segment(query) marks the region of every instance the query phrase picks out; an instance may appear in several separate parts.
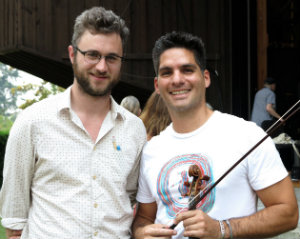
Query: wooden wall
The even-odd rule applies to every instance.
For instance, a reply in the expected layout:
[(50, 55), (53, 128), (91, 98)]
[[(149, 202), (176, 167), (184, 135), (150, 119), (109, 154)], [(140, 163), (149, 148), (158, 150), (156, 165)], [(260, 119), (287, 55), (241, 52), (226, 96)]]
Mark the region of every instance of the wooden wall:
[[(112, 93), (118, 102), (123, 97), (129, 94), (135, 94), (144, 103), (153, 89), (153, 81), (154, 73), (151, 58), (151, 51), (156, 39), (163, 34), (175, 30), (186, 31), (201, 36), (206, 45), (209, 67), (212, 77), (212, 84), (208, 92), (208, 100), (215, 108), (231, 113), (234, 104), (243, 104), (239, 102), (234, 103), (232, 92), (234, 88), (232, 81), (233, 66), (232, 61), (232, 5), (234, 1), (227, 0), (103, 0), (0, 0), (0, 57), (0, 61), (31, 73), (56, 84), (66, 87), (73, 82), (72, 70), (67, 55), (67, 47), (71, 42), (72, 29), (75, 17), (85, 9), (95, 6), (102, 6), (113, 11), (124, 18), (131, 32), (128, 44), (127, 53), (128, 60), (123, 66), (123, 73), (120, 83)], [(245, 64), (241, 62), (237, 64)]]

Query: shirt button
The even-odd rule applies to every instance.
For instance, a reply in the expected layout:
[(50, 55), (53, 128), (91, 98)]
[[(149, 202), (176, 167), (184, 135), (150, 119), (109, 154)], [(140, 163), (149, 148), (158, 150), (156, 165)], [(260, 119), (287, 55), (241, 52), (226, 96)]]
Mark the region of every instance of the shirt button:
[(91, 178), (93, 178), (94, 181), (97, 177), (95, 175)]
[(97, 230), (95, 233), (94, 231), (94, 236), (97, 236), (98, 234)]
[(97, 208), (98, 206), (98, 204), (96, 203), (94, 203), (94, 208)]

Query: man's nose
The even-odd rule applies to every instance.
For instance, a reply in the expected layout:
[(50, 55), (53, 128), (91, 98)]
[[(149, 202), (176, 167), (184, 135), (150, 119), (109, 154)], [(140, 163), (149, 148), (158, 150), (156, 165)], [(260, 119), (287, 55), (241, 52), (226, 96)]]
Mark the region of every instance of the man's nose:
[(180, 71), (174, 71), (172, 79), (172, 83), (176, 85), (184, 83), (183, 82), (183, 76)]
[(107, 72), (108, 68), (105, 58), (106, 57), (101, 57), (99, 61), (96, 65), (97, 66), (95, 66), (98, 71), (103, 72)]

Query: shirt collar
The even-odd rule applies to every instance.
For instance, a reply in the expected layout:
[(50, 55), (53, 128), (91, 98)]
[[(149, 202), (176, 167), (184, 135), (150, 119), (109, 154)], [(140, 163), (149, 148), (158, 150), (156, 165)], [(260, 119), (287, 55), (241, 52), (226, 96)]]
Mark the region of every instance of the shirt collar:
[[(71, 87), (73, 86), (69, 86), (62, 94), (61, 92), (61, 99), (59, 100), (58, 107), (58, 111), (61, 112), (65, 111), (66, 109), (69, 113), (70, 112), (71, 106)], [(118, 104), (116, 102), (113, 98), (114, 97), (110, 96), (111, 102), (111, 107), (110, 111), (113, 119), (120, 119), (125, 120), (126, 118), (126, 116), (122, 107)]]
[(118, 104), (116, 102), (113, 98), (114, 97), (110, 96), (111, 100), (111, 109), (112, 117), (115, 119), (120, 119), (125, 120), (126, 118), (126, 114), (125, 116), (124, 111), (123, 107), (122, 107)]
[(71, 86), (69, 87), (62, 93), (61, 94), (61, 98), (58, 103), (58, 111), (61, 112), (64, 110), (68, 110), (71, 109)]

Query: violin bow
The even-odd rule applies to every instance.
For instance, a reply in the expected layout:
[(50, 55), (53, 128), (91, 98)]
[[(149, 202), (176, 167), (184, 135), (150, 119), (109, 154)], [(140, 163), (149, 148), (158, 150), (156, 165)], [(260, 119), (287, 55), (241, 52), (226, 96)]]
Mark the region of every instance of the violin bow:
[[(191, 200), (188, 203), (188, 209), (190, 210), (195, 209), (197, 204), (203, 200), (208, 194), (214, 188), (238, 165), (253, 151), (262, 143), (276, 130), (281, 126), (300, 109), (300, 100), (298, 100), (292, 107), (288, 109), (286, 113), (285, 113), (272, 125), (266, 130), (266, 135), (259, 141), (248, 151), (235, 163), (214, 183), (209, 187), (210, 183)], [(173, 229), (178, 225), (176, 224), (172, 224), (169, 228)]]

